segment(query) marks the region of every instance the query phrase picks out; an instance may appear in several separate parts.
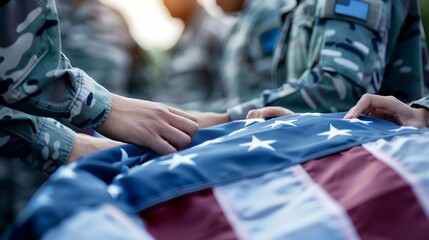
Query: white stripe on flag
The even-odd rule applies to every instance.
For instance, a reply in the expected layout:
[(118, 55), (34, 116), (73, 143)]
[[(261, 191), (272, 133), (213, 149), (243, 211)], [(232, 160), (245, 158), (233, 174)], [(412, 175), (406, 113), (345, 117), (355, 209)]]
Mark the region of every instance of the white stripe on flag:
[(321, 189), (306, 173), (301, 166), (294, 166), (280, 171), (268, 173), (256, 178), (244, 180), (223, 186), (214, 189), (215, 197), (239, 239), (286, 239), (290, 240), (313, 239), (328, 239), (332, 240), (359, 239), (354, 227), (343, 209), (334, 201)]
[(406, 181), (414, 193), (417, 200), (428, 218), (429, 220), (429, 137), (429, 133), (419, 135), (403, 136), (396, 137), (390, 141), (388, 141), (381, 139), (374, 142), (363, 144), (362, 146), (379, 160), (383, 162), (391, 168)]
[(342, 206), (338, 203), (321, 187), (316, 183), (313, 180), (300, 165), (293, 168), (294, 173), (301, 182), (307, 187), (307, 191), (313, 192), (315, 197), (319, 200), (324, 207), (334, 216), (341, 227), (340, 229), (344, 235), (346, 239), (351, 240), (356, 240), (360, 239), (360, 238), (352, 222), (347, 213)]

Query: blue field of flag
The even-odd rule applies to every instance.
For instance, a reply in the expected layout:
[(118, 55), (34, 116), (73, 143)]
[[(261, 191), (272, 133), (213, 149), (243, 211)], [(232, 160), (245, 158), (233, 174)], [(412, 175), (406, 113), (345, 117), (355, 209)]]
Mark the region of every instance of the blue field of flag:
[(337, 0), (337, 2), (335, 6), (335, 13), (339, 14), (356, 18), (362, 20), (367, 20), (369, 11), (369, 3), (359, 0)]

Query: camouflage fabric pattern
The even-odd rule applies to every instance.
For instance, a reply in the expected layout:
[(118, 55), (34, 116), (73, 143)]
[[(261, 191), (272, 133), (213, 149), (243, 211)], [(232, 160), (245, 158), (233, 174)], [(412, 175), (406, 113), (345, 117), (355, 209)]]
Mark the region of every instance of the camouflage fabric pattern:
[(220, 19), (209, 14), (202, 6), (198, 6), (181, 36), (176, 44), (167, 54), (168, 59), (165, 65), (164, 76), (159, 85), (157, 93), (153, 100), (163, 102), (181, 108), (189, 110), (208, 111), (225, 111), (225, 105), (222, 103), (225, 95), (225, 89), (220, 77), (220, 65), (223, 42), (225, 35), (230, 27)]
[[(79, 2), (72, 0), (57, 1), (57, 7), (60, 23), (62, 47), (62, 51), (70, 60), (74, 67), (80, 68), (100, 84), (111, 92), (121, 95), (130, 95), (133, 90), (129, 88), (131, 78), (135, 77), (140, 79), (141, 88), (148, 89), (148, 85), (145, 81), (148, 76), (145, 57), (137, 44), (132, 37), (128, 29), (128, 25), (120, 13), (97, 0), (87, 0)], [(147, 93), (143, 93), (139, 98), (148, 98)]]
[[(60, 51), (60, 42), (57, 13), (54, 1), (50, 0), (39, 1), (33, 0), (10, 0), (1, 2), (0, 7), (0, 68), (0, 100), (1, 108), (0, 129), (1, 135), (0, 150), (3, 156), (19, 156), (43, 171), (52, 172), (61, 163), (65, 162), (69, 154), (74, 138), (74, 132), (59, 122), (83, 129), (93, 129), (102, 123), (110, 112), (111, 97), (109, 92), (80, 69), (73, 68), (68, 60)], [(57, 119), (50, 119), (34, 116), (43, 116)]]
[(1, 156), (14, 157), (19, 157), (31, 166), (40, 171), (50, 174), (54, 172), (57, 168), (66, 163), (68, 157), (73, 145), (75, 133), (74, 131), (52, 118), (38, 117), (31, 115), (5, 107), (0, 109), (0, 150)]
[(427, 73), (427, 47), (423, 40), (424, 36), (419, 15), (419, 9), (417, 0), (353, 0), (368, 6), (366, 19), (360, 19), (353, 16), (354, 12), (336, 13), (336, 7), (349, 1), (323, 0), (303, 0), (298, 3), (294, 0), (290, 0), (284, 8), (284, 21), (281, 38), (275, 54), (275, 78), (278, 84), (282, 84), (279, 88), (265, 91), (257, 98), (234, 107), (228, 110), (232, 119), (242, 119), (249, 110), (265, 106), (274, 105), (282, 106), (298, 112), (314, 111), (327, 112), (346, 111), (353, 106), (364, 93), (375, 93), (385, 95), (393, 95), (406, 103), (424, 97), (425, 87), (424, 77)]
[(411, 106), (414, 107), (423, 107), (428, 109), (429, 111), (429, 96), (422, 98), (416, 101), (412, 102)]
[(287, 0), (246, 0), (236, 22), (228, 36), (225, 42), (225, 46), (221, 69), (222, 71), (222, 77), (227, 87), (227, 97), (230, 104), (241, 102), (257, 96), (262, 90), (271, 88), (278, 87), (272, 80), (272, 63), (274, 50), (280, 34), (281, 22), (280, 18), (281, 10)]

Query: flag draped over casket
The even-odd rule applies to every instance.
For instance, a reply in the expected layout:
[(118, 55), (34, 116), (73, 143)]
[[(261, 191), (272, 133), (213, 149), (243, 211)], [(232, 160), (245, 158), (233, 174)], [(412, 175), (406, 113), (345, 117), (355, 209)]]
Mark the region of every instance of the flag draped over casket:
[(401, 127), (386, 121), (369, 117), (347, 120), (342, 119), (344, 113), (325, 114), (304, 113), (267, 120), (259, 119), (237, 121), (200, 130), (188, 149), (172, 154), (160, 156), (148, 149), (131, 145), (126, 145), (93, 154), (60, 169), (44, 184), (6, 234), (5, 238), (18, 239), (241, 239), (429, 239), (429, 130), (410, 127)]

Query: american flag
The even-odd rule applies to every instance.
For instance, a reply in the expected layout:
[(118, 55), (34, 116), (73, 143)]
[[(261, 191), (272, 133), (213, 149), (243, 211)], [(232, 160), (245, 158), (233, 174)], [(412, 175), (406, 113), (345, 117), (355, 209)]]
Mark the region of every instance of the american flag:
[(348, 120), (342, 119), (344, 113), (321, 114), (317, 113), (303, 113), (268, 120), (258, 119), (237, 121), (200, 130), (188, 149), (172, 154), (160, 156), (148, 149), (131, 145), (126, 145), (93, 154), (60, 169), (44, 184), (3, 237), (9, 239), (232, 239), (429, 239), (429, 129), (399, 126), (383, 120), (367, 117)]

